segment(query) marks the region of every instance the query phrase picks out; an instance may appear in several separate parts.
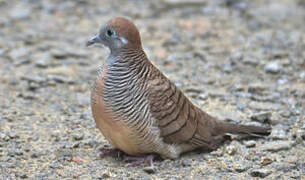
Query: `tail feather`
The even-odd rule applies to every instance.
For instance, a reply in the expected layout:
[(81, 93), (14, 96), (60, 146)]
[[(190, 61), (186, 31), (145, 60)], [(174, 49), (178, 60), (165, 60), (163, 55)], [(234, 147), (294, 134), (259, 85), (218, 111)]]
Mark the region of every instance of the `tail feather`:
[(224, 123), (225, 131), (226, 133), (239, 134), (244, 134), (249, 135), (253, 137), (261, 137), (270, 135), (271, 131), (271, 128), (269, 127), (264, 127), (249, 125), (241, 125), (228, 123)]

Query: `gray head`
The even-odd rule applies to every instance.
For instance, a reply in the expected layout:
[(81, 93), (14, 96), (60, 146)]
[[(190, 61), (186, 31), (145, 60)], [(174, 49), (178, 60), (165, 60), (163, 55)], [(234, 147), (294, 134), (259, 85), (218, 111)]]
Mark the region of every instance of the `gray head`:
[(141, 41), (139, 32), (135, 25), (132, 22), (125, 18), (121, 17), (117, 17), (112, 19), (111, 19), (101, 27), (98, 34), (87, 42), (87, 46), (89, 46), (96, 43), (100, 43), (108, 47), (112, 51), (110, 52), (118, 51), (122, 49), (130, 48), (137, 49), (142, 49)]

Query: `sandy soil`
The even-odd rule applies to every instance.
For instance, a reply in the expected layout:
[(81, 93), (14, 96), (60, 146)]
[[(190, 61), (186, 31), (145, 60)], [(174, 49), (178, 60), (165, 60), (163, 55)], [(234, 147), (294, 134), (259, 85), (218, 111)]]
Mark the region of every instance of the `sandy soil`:
[[(200, 1), (196, 0), (116, 1), (105, 0), (95, 1), (76, 0), (72, 1), (30, 0), (0, 0), (0, 179), (185, 179), (253, 179), (257, 178), (276, 179), (305, 179), (305, 117), (305, 0), (299, 0), (250, 0), (252, 1), (230, 0)], [(125, 167), (125, 163), (119, 158), (109, 157), (102, 159), (98, 156), (98, 147), (109, 145), (95, 126), (90, 109), (90, 90), (98, 68), (106, 59), (109, 50), (97, 46), (90, 48), (85, 47), (86, 42), (106, 20), (116, 16), (124, 16), (133, 20), (140, 29), (145, 50), (152, 62), (158, 66), (169, 78), (179, 86), (194, 103), (217, 118), (245, 124), (271, 125), (273, 129), (272, 134), (265, 139), (245, 140), (236, 138), (231, 142), (226, 143), (216, 151), (211, 153), (197, 152), (188, 153), (176, 160), (155, 161), (155, 169), (149, 170), (145, 166), (133, 167)]]

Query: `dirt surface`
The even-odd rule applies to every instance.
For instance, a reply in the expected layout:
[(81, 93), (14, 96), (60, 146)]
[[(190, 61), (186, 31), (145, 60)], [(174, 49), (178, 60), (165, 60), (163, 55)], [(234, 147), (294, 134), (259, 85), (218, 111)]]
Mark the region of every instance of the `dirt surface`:
[[(201, 1), (197, 0), (111, 1), (94, 1), (76, 0), (72, 1), (48, 0), (39, 1), (35, 0), (0, 0), (0, 179), (186, 179), (250, 179), (254, 178), (279, 179), (305, 179), (305, 118), (305, 0), (252, 0), (247, 1), (229, 0)], [(217, 118), (238, 123), (272, 126), (272, 134), (265, 139), (247, 140), (233, 137), (234, 141), (225, 143), (222, 147), (212, 153), (200, 152), (187, 153), (177, 160), (156, 161), (154, 170), (144, 166), (134, 167), (125, 167), (125, 163), (119, 158), (109, 157), (102, 159), (98, 156), (98, 147), (109, 145), (95, 126), (90, 109), (90, 90), (100, 65), (104, 62), (109, 53), (107, 49), (96, 46), (92, 48), (85, 47), (86, 41), (95, 34), (103, 23), (114, 16), (124, 16), (132, 19), (139, 28), (145, 50), (151, 61), (156, 65), (174, 82), (179, 86), (194, 103)]]

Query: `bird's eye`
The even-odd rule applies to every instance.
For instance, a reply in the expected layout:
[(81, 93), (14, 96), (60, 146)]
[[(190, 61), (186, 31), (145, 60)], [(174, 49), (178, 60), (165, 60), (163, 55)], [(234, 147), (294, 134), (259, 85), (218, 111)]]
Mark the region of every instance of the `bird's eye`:
[(111, 37), (115, 35), (115, 31), (111, 29), (107, 30), (106, 34), (107, 32), (107, 36)]

